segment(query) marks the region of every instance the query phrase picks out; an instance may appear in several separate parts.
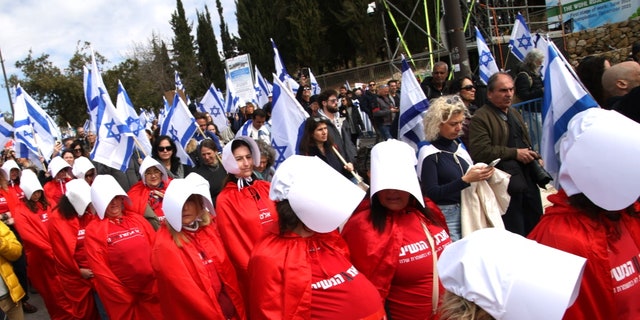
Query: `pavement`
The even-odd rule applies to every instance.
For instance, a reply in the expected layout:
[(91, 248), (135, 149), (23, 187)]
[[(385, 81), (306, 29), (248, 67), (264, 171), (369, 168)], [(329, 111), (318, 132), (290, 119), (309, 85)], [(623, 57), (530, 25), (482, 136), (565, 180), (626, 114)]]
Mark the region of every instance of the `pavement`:
[(40, 295), (31, 293), (28, 295), (30, 296), (29, 303), (38, 308), (38, 312), (30, 314), (24, 313), (24, 320), (50, 320), (50, 318), (43, 301)]

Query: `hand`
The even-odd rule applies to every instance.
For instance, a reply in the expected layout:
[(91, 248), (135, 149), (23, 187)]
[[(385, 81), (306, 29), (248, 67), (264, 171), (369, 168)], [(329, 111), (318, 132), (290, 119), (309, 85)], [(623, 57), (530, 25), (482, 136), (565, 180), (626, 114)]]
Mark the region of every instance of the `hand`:
[(529, 149), (523, 148), (519, 149), (517, 149), (517, 161), (521, 162), (525, 164), (526, 164), (538, 158), (538, 154), (534, 151)]
[(154, 194), (160, 198), (163, 198), (164, 197), (164, 193), (161, 192), (157, 190), (156, 190), (151, 191), (155, 193)]
[(489, 178), (493, 175), (495, 169), (494, 168), (489, 166), (483, 167), (477, 167), (475, 166), (470, 168), (467, 172), (462, 178), (463, 181), (467, 183), (475, 182), (485, 180)]
[(80, 268), (80, 273), (82, 277), (82, 278), (87, 279), (93, 278), (94, 276), (94, 275), (91, 269), (85, 268)]
[(348, 162), (350, 163), (348, 163), (343, 167), (350, 172), (354, 171), (354, 167), (352, 163)]

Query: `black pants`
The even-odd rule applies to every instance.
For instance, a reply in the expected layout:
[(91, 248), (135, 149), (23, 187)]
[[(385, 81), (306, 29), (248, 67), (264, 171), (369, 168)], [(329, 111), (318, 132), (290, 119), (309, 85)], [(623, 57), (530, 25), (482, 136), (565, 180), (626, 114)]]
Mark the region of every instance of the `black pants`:
[(510, 193), (511, 199), (507, 211), (502, 217), (506, 229), (510, 231), (521, 235), (525, 237), (530, 233), (540, 220), (543, 211), (540, 192), (538, 187), (529, 176), (528, 171), (525, 170), (524, 174), (527, 185), (527, 189), (522, 192), (514, 192)]

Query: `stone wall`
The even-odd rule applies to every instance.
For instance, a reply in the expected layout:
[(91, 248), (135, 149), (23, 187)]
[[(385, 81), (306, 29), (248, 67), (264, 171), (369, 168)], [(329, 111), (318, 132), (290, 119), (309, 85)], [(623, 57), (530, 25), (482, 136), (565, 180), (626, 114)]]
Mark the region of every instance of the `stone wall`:
[(609, 59), (612, 64), (624, 61), (628, 58), (632, 45), (640, 40), (640, 16), (636, 18), (614, 24), (605, 25), (600, 27), (568, 34), (565, 38), (565, 48), (567, 53), (567, 57), (575, 67), (581, 58), (590, 55), (603, 55)]

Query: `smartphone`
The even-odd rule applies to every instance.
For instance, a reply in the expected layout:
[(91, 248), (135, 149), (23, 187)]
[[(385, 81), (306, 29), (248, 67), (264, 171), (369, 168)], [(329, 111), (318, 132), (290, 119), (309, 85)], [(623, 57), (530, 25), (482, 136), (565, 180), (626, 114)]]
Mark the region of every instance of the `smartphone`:
[(487, 166), (494, 167), (501, 161), (501, 158), (498, 158), (494, 160)]

